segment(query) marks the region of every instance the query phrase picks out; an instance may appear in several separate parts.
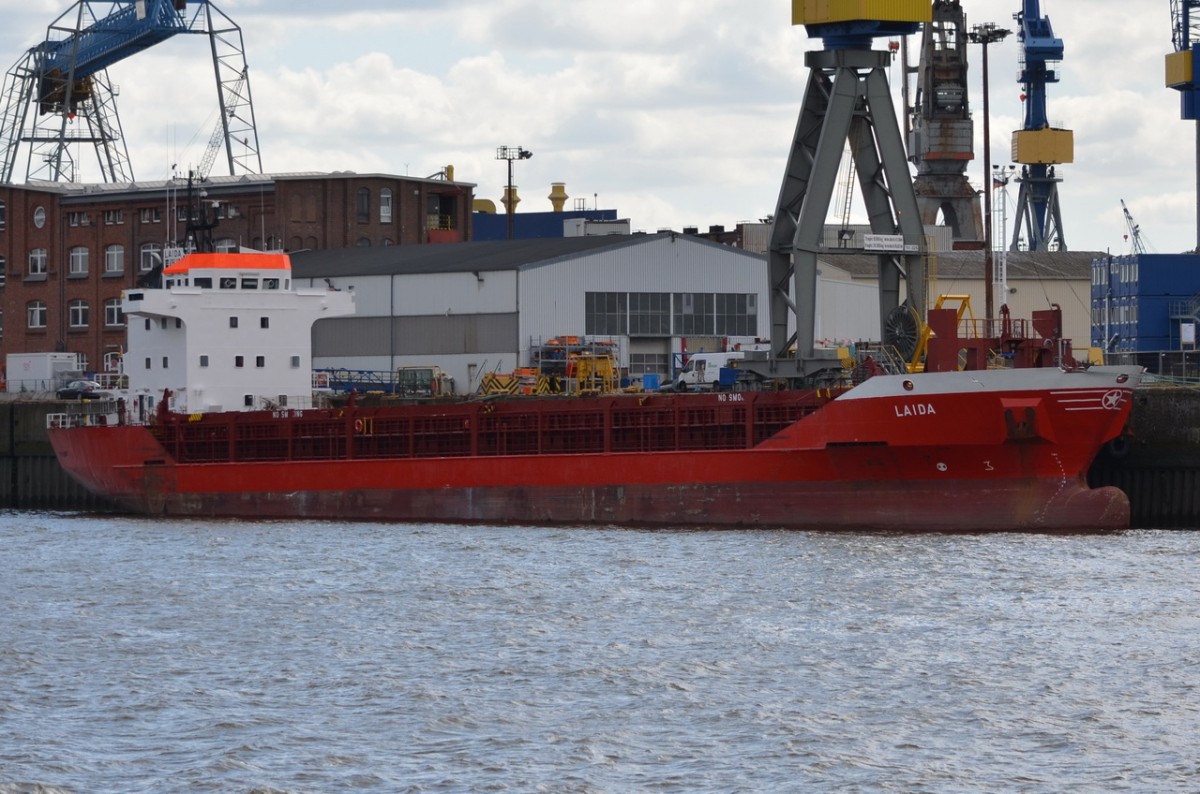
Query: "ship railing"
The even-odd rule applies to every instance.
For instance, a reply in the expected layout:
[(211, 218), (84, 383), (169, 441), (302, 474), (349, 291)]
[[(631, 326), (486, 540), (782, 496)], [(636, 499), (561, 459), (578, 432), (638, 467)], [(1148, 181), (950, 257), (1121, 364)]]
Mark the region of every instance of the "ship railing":
[(118, 406), (116, 400), (95, 400), (71, 407), (70, 411), (50, 413), (46, 415), (46, 428), (51, 429), (114, 425), (119, 423)]
[(867, 355), (877, 356), (876, 362), (887, 374), (902, 374), (908, 372), (908, 363), (894, 345), (881, 345), (876, 351), (861, 351), (858, 357), (860, 361)]

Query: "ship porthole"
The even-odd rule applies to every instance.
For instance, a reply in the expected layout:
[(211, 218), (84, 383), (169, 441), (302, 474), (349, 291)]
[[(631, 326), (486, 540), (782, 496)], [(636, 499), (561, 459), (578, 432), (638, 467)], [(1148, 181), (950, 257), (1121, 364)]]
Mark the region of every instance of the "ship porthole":
[(907, 391), (911, 391), (914, 389), (914, 385), (912, 381), (907, 379), (903, 381), (903, 388)]

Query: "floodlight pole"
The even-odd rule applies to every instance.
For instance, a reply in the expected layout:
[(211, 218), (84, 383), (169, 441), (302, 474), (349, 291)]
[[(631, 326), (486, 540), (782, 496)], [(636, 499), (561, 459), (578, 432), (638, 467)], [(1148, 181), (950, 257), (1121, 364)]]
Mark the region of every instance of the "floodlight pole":
[(513, 174), (513, 161), (532, 158), (533, 153), (520, 147), (501, 146), (497, 148), (496, 159), (501, 160), (506, 160), (508, 173), (507, 188), (504, 201), (507, 213), (507, 239), (511, 241), (514, 237), (514, 217), (516, 200), (514, 195)]
[(1009, 35), (1012, 31), (997, 28), (994, 23), (984, 23), (973, 27), (969, 34), (969, 40), (982, 45), (983, 134), (984, 158), (983, 168), (985, 184), (984, 191), (984, 244), (985, 318), (989, 324), (993, 316), (993, 238), (992, 227), (994, 222), (991, 205), (991, 182), (992, 174), (990, 150), (990, 123), (988, 65), (988, 45), (1000, 41)]

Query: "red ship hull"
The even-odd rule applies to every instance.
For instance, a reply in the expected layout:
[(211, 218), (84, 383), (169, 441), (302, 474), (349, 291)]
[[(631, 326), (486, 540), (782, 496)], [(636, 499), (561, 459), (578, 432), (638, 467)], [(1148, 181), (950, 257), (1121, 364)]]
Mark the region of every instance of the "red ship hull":
[(51, 428), (50, 437), (63, 467), (90, 489), (135, 512), (163, 515), (518, 523), (972, 531), (1113, 529), (1129, 526), (1129, 502), (1121, 490), (1087, 487), (1086, 471), (1101, 446), (1122, 432), (1138, 372), (1130, 368), (1094, 368), (1088, 371), (1016, 370), (878, 377), (835, 397), (820, 392), (677, 395), (361, 408), (318, 411), (173, 417), (154, 426), (87, 426)]

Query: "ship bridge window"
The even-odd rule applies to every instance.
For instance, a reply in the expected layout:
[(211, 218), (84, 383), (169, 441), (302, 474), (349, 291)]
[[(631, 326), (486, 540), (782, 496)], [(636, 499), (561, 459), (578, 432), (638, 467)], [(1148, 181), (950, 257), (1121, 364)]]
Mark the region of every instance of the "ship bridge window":
[(211, 289), (213, 285), (213, 281), (211, 277), (198, 277), (193, 280), (193, 286), (200, 288), (206, 288)]
[(242, 277), (241, 282), (241, 289), (250, 290), (254, 290), (258, 289), (259, 282), (258, 278)]
[(221, 289), (237, 289), (237, 282), (236, 278), (228, 277), (222, 277), (219, 283)]
[(278, 290), (280, 285), (278, 278), (264, 278), (262, 282), (263, 289), (268, 290)]

